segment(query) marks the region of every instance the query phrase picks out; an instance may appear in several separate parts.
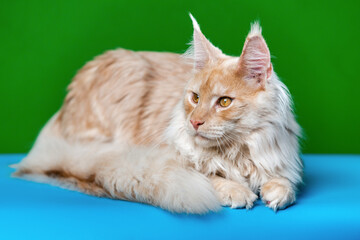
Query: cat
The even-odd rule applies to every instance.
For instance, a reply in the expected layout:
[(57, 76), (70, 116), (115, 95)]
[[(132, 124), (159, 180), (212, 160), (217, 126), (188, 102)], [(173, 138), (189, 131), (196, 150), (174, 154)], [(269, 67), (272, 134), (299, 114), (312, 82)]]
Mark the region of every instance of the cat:
[(109, 51), (89, 62), (78, 72), (69, 86), (67, 95), (61, 108), (48, 122), (42, 130), (29, 154), (16, 167), (14, 176), (55, 185), (97, 196), (146, 203), (174, 212), (201, 214), (219, 210), (222, 206), (251, 209), (259, 196), (269, 208), (274, 210), (283, 209), (295, 202), (298, 185), (302, 183), (303, 164), (299, 154), (299, 141), (301, 130), (294, 117), (291, 98), (286, 87), (278, 78), (273, 70), (268, 47), (263, 37), (260, 25), (256, 22), (252, 24), (240, 57), (227, 56), (204, 36), (194, 17), (190, 14), (194, 29), (192, 46), (185, 54), (150, 52), (138, 52), (122, 49)]

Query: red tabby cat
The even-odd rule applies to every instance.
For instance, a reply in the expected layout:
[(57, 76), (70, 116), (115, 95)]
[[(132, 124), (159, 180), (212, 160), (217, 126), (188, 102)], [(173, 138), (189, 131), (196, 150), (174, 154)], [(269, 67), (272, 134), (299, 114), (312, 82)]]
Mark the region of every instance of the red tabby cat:
[(283, 208), (295, 201), (296, 187), (302, 180), (302, 164), (299, 154), (298, 138), (300, 129), (293, 116), (291, 100), (287, 88), (278, 78), (272, 68), (270, 53), (258, 23), (253, 24), (247, 37), (240, 57), (227, 56), (209, 42), (202, 33), (195, 19), (191, 16), (194, 28), (192, 48), (185, 54), (146, 52), (137, 52), (121, 49), (109, 51), (86, 64), (77, 74), (71, 84), (62, 108), (53, 116), (41, 132), (29, 155), (18, 166), (15, 175), (31, 180), (50, 183), (98, 196), (148, 203), (176, 212), (201, 213), (218, 210), (221, 205), (236, 208), (251, 208), (259, 195), (267, 206), (275, 210)]

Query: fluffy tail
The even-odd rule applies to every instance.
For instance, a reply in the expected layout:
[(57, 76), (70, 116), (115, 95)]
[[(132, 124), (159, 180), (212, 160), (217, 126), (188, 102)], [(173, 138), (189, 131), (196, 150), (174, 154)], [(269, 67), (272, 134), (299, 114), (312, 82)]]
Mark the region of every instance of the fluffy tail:
[(220, 205), (215, 191), (208, 179), (200, 173), (182, 166), (171, 151), (164, 149), (151, 150), (142, 148), (120, 150), (118, 145), (101, 143), (71, 144), (65, 140), (50, 133), (47, 125), (38, 138), (33, 148), (27, 157), (20, 163), (14, 166), (17, 170), (13, 176), (19, 177), (34, 181), (47, 183), (97, 196), (114, 198), (151, 204), (173, 212), (181, 212), (201, 214), (210, 211), (215, 211), (219, 209)]

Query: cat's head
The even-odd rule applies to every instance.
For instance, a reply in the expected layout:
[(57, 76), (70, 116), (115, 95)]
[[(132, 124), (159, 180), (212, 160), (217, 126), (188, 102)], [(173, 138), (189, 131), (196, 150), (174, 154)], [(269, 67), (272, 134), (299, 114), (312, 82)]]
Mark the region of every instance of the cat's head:
[(188, 83), (186, 87), (183, 101), (186, 119), (186, 128), (188, 133), (193, 136), (196, 143), (205, 147), (210, 147), (222, 144), (226, 144), (236, 139), (241, 132), (246, 132), (247, 124), (251, 124), (259, 121), (254, 114), (250, 114), (251, 110), (257, 107), (259, 93), (266, 91), (268, 81), (271, 77), (273, 73), (269, 50), (265, 41), (261, 33), (261, 29), (258, 23), (253, 24), (250, 32), (247, 37), (240, 57), (231, 57), (223, 54), (221, 50), (211, 44), (202, 33), (199, 26), (194, 18), (190, 15), (193, 22), (194, 30), (191, 54), (194, 66), (194, 76)]

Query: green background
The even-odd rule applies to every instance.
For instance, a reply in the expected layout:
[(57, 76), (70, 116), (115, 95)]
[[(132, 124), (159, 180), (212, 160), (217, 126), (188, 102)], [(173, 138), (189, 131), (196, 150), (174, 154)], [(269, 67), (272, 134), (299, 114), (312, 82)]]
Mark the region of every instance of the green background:
[(297, 117), (304, 130), (303, 153), (360, 153), (360, 109), (359, 88), (360, 38), (359, 1), (230, 1), (226, 0), (218, 1), (141, 1), (137, 0), (127, 1), (118, 0), (110, 1), (69, 0), (57, 1), (8, 1), (0, 2), (0, 21), (1, 27), (0, 50), (0, 108), (1, 112), (0, 137), (0, 153), (25, 152), (29, 150), (41, 128), (54, 112), (58, 110), (66, 93), (66, 87), (78, 69), (87, 61), (107, 50), (122, 47), (135, 50), (168, 51), (181, 53), (185, 51), (191, 38), (192, 28), (188, 12), (192, 13), (197, 19), (205, 35), (227, 54), (239, 55), (251, 21), (260, 20), (263, 30), (263, 34), (268, 43), (273, 59), (274, 69), (289, 88), (294, 98)]

